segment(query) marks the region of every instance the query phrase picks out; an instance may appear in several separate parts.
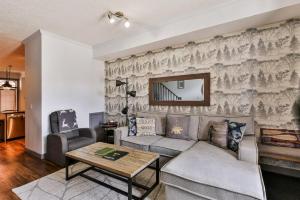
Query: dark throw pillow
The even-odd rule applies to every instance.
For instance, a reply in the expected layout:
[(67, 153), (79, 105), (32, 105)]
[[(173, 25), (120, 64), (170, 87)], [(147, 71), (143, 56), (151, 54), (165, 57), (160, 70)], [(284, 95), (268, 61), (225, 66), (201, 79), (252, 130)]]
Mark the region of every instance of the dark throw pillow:
[(246, 123), (231, 122), (228, 120), (225, 121), (228, 123), (228, 135), (227, 148), (235, 152), (237, 152), (239, 148), (239, 143), (241, 142), (246, 129)]
[(169, 115), (168, 117), (167, 115), (167, 128), (166, 137), (170, 138), (179, 139), (189, 140), (189, 123), (190, 117), (188, 116), (173, 115)]
[(210, 123), (210, 127), (208, 132), (209, 138), (209, 142), (214, 145), (225, 149), (227, 148), (228, 136), (228, 123), (226, 122), (218, 122), (212, 121), (208, 123)]
[(128, 132), (128, 136), (136, 136), (137, 132), (136, 116), (133, 115), (129, 117), (128, 128), (129, 129)]
[(68, 110), (62, 110), (57, 112), (59, 116), (59, 124), (60, 132), (69, 131), (69, 130), (78, 129), (78, 125), (76, 119), (76, 114), (74, 110), (70, 109)]

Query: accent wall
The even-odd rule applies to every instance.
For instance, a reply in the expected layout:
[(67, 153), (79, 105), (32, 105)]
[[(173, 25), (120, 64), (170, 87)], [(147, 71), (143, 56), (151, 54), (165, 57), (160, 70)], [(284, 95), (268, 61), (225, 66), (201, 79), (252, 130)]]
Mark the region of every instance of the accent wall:
[[(247, 115), (253, 114), (256, 122), (256, 127), (276, 127), (292, 129), (296, 129), (295, 120), (291, 110), (299, 92), (300, 58), (300, 19), (292, 19), (256, 28), (251, 28), (240, 32), (222, 35), (198, 41), (139, 54), (106, 62), (105, 73), (105, 104), (109, 119), (114, 119), (124, 125), (125, 117), (120, 112), (125, 105), (125, 87), (115, 87), (116, 79), (123, 80), (129, 77), (129, 89), (137, 91), (137, 98), (129, 98), (130, 114), (139, 111), (192, 113), (196, 114), (201, 113), (232, 115), (237, 114)], [(211, 72), (211, 106), (205, 107), (155, 106), (149, 106), (148, 99), (148, 79), (154, 77), (201, 73)]]

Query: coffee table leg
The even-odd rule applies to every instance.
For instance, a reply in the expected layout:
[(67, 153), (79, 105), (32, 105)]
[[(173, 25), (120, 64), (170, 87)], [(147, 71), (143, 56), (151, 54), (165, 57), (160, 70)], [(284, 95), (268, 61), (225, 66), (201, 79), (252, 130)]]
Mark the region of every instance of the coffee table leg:
[(64, 158), (66, 159), (66, 163), (65, 170), (66, 168), (65, 174), (66, 172), (65, 176), (66, 178), (64, 179), (69, 180), (69, 162), (70, 162), (68, 157)]
[(159, 157), (156, 161), (156, 184), (159, 184), (160, 179), (159, 181), (160, 176), (160, 172), (159, 163)]
[(128, 181), (128, 200), (132, 200), (132, 178), (129, 178)]

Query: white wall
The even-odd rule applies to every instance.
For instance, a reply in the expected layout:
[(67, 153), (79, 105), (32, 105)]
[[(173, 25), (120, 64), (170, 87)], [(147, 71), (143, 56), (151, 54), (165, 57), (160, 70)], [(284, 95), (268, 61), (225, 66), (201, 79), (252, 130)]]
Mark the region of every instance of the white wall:
[[(54, 111), (58, 110), (71, 108), (76, 110), (78, 123), (79, 127), (89, 127), (89, 113), (104, 111), (104, 62), (93, 59), (92, 47), (78, 43), (45, 31), (41, 31), (41, 42), (42, 40), (41, 59), (42, 66), (41, 75), (41, 116), (40, 123), (41, 127), (40, 132), (40, 139), (41, 147), (37, 153), (44, 154), (46, 149), (46, 138), (50, 131), (49, 126), (49, 114)], [(31, 78), (26, 74), (28, 80)], [(28, 87), (30, 87), (28, 82)]]
[(28, 77), (24, 85), (26, 89), (25, 98), (26, 98), (25, 131), (25, 142), (26, 148), (32, 151), (39, 153), (43, 152), (42, 142), (41, 127), (41, 66), (41, 36), (38, 31), (24, 41), (25, 45), (25, 72), (27, 77)]

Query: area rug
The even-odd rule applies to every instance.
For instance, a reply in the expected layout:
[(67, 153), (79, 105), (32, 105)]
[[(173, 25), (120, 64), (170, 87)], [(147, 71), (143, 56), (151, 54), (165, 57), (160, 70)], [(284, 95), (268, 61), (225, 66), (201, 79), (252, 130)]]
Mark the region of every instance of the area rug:
[[(127, 200), (127, 197), (117, 193), (114, 191), (97, 184), (82, 177), (78, 176), (68, 181), (65, 180), (65, 169), (61, 169), (61, 170), (49, 175), (12, 190), (20, 199), (25, 200), (97, 200)], [(84, 173), (88, 175), (105, 182), (122, 190), (127, 191), (127, 184), (123, 182), (118, 180), (91, 170)], [(135, 181), (150, 186), (154, 183), (155, 179), (155, 171), (151, 169), (146, 169), (137, 176), (135, 177)], [(164, 186), (160, 183), (148, 196), (145, 200), (164, 200), (165, 198)], [(80, 163), (70, 166), (70, 173), (76, 173), (90, 166)], [(133, 194), (136, 196), (141, 196), (142, 190), (133, 187)]]

